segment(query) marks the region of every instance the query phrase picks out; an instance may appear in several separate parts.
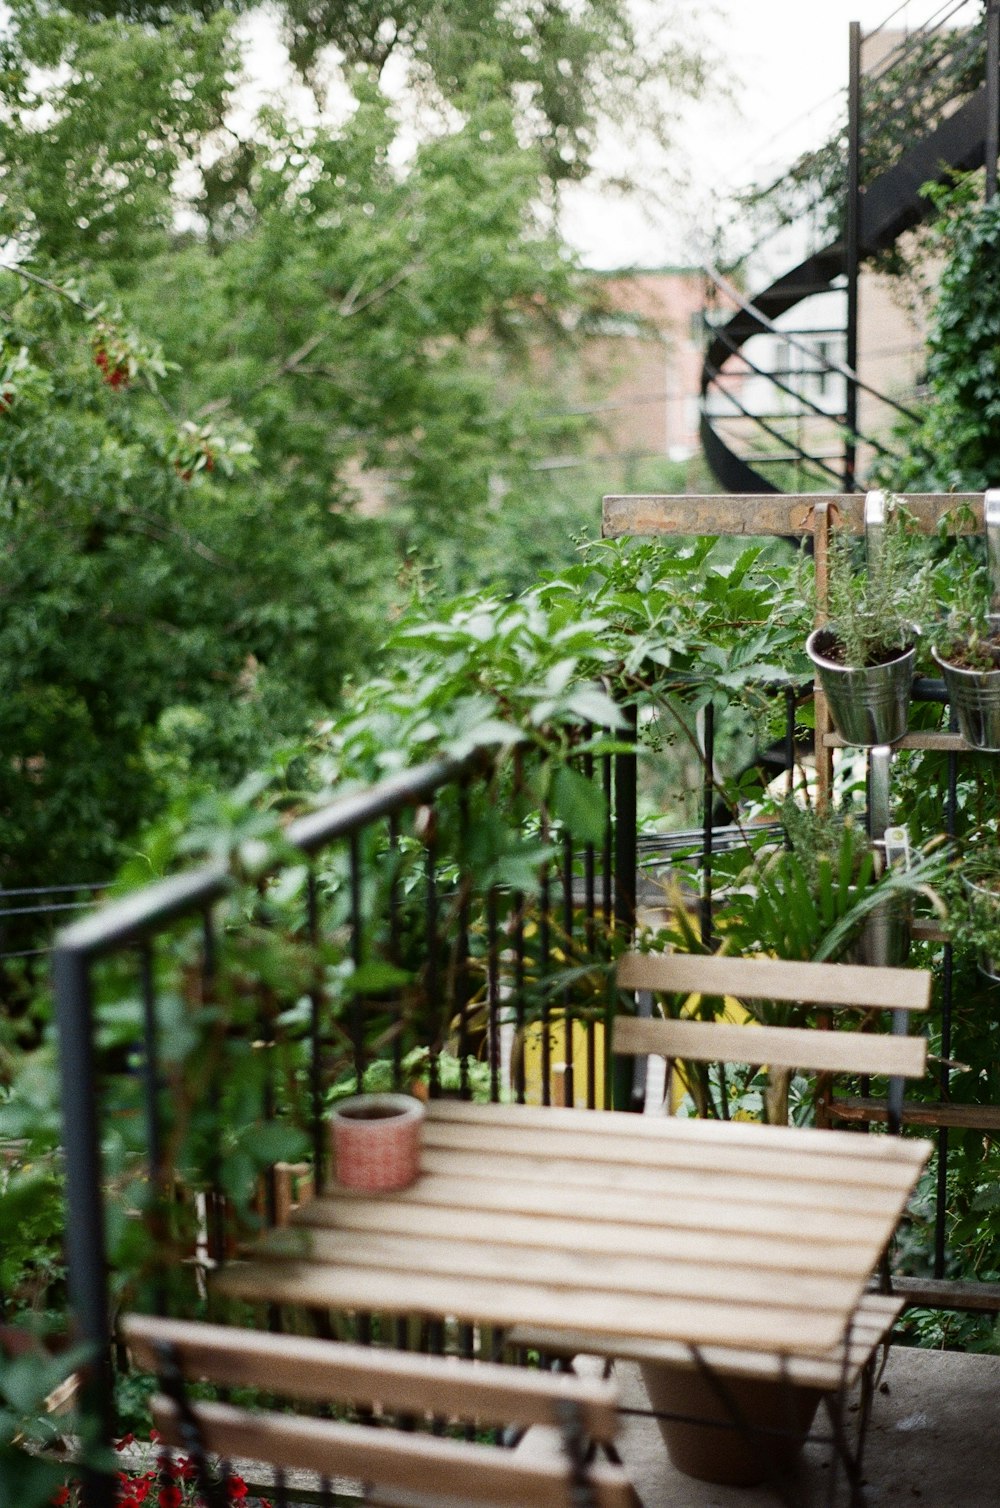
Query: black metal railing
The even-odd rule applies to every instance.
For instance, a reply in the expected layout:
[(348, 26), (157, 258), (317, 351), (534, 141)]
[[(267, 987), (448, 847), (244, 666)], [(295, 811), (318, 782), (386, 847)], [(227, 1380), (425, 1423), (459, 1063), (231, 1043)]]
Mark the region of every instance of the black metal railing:
[[(232, 1253), (238, 1219), (274, 1221), (281, 1158), (302, 1158), (318, 1191), (328, 1175), (324, 1116), (329, 1096), (362, 1086), (401, 1087), (420, 1076), (426, 1093), (606, 1106), (612, 1099), (609, 1058), (604, 1047), (613, 933), (633, 931), (636, 869), (636, 764), (626, 730), (614, 747), (582, 728), (571, 777), (593, 791), (581, 838), (541, 800), (548, 778), (544, 758), (526, 747), (499, 759), (483, 753), (409, 770), (292, 822), (264, 874), (250, 874), (238, 857), (164, 879), (105, 907), (60, 934), (53, 958), (61, 1061), (70, 1299), (75, 1329), (94, 1357), (85, 1395), (107, 1440), (115, 1429), (113, 1326), (121, 1302), (181, 1315), (203, 1310), (205, 1273)], [(88, 1480), (89, 1508), (111, 1508), (114, 1482), (98, 1473)]]
[[(583, 727), (572, 774), (596, 795), (583, 835), (556, 808), (543, 756), (531, 748), (438, 762), (401, 773), (290, 823), (263, 873), (248, 867), (246, 854), (159, 881), (71, 926), (58, 937), (54, 963), (61, 1059), (71, 1304), (78, 1336), (94, 1349), (89, 1398), (107, 1438), (114, 1431), (114, 1313), (124, 1301), (173, 1314), (205, 1312), (205, 1274), (233, 1254), (240, 1221), (275, 1222), (280, 1168), (305, 1168), (318, 1191), (328, 1175), (325, 1114), (331, 1095), (363, 1087), (413, 1087), (437, 1095), (635, 1108), (644, 1084), (613, 1082), (606, 1028), (616, 1004), (610, 968), (618, 940), (670, 910), (670, 870), (683, 861), (696, 877), (688, 899), (706, 945), (712, 942), (715, 890), (723, 855), (747, 841), (715, 770), (728, 709), (717, 696), (703, 706), (699, 729), (701, 825), (683, 833), (644, 831), (639, 820), (640, 775), (633, 742), (611, 745)], [(767, 687), (775, 711), (759, 725), (784, 731), (756, 756), (761, 791), (782, 768), (790, 791), (809, 717), (802, 715), (808, 688)], [(934, 1271), (945, 1272), (949, 1131), (938, 1131), (938, 1185), (933, 1223)], [(950, 1095), (954, 1033), (951, 958), (946, 954), (941, 1002), (940, 1099)], [(960, 754), (942, 755), (942, 809), (954, 833)], [(396, 1339), (439, 1350), (446, 1344), (440, 1327), (417, 1335), (393, 1322)], [(93, 1479), (93, 1508), (110, 1508), (112, 1484)], [(917, 696), (940, 702), (940, 684), (920, 682)], [(354, 1333), (371, 1339), (372, 1320), (359, 1316)], [(469, 1352), (467, 1329), (454, 1342)], [(754, 835), (774, 840), (773, 825)]]

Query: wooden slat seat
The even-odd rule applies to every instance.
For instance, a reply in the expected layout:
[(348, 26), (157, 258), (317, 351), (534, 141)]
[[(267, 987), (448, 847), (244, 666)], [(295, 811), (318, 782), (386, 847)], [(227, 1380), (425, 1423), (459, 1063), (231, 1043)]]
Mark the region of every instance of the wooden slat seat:
[[(482, 1428), (542, 1425), (561, 1432), (569, 1407), (587, 1437), (610, 1444), (617, 1429), (616, 1394), (612, 1384), (516, 1368), (130, 1314), (121, 1321), (121, 1336), (140, 1367), (161, 1372), (164, 1346), (189, 1381), (209, 1381), (225, 1387), (257, 1388), (269, 1395), (473, 1423)], [(427, 1504), (521, 1505), (530, 1508), (571, 1508), (574, 1473), (562, 1449), (526, 1452), (395, 1429), (189, 1399), (206, 1450), (221, 1457), (261, 1461), (286, 1470), (301, 1470), (373, 1484), (373, 1501), (398, 1501), (400, 1492)], [(636, 1508), (636, 1497), (621, 1466), (602, 1462), (586, 1469), (589, 1483), (599, 1508)], [(155, 1423), (169, 1445), (183, 1444), (177, 1401), (157, 1395), (151, 1405)]]

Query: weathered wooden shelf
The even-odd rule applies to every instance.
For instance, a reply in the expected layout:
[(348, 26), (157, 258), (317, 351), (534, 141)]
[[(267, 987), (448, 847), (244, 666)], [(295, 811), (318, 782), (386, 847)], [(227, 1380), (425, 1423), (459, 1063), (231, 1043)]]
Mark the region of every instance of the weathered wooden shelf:
[[(908, 733), (894, 744), (892, 749), (915, 749), (948, 752), (977, 752), (968, 745), (960, 734), (946, 731)], [(858, 747), (847, 742), (838, 733), (826, 733), (821, 740), (825, 748), (835, 748)]]
[[(814, 532), (817, 504), (826, 503), (835, 517), (837, 527), (858, 534), (863, 533), (864, 494), (704, 495), (608, 495), (603, 498), (602, 537), (674, 535), (806, 535)], [(951, 513), (954, 533), (981, 533), (983, 529), (983, 493), (966, 494), (906, 494), (906, 506), (921, 531), (933, 533), (943, 517)]]
[[(1000, 1131), (1000, 1105), (976, 1105), (939, 1101), (935, 1102), (913, 1102), (904, 1104), (902, 1117), (905, 1124), (932, 1127), (949, 1127), (989, 1131)], [(837, 1120), (864, 1123), (878, 1123), (887, 1121), (887, 1106), (884, 1100), (867, 1097), (849, 1097), (842, 1100), (836, 1098), (831, 1104), (831, 1109)]]
[(904, 1277), (894, 1277), (892, 1284), (894, 1292), (907, 1300), (907, 1304), (912, 1307), (928, 1307), (946, 1309), (994, 1312), (1000, 1311), (1000, 1284), (981, 1282), (965, 1282), (953, 1280)]

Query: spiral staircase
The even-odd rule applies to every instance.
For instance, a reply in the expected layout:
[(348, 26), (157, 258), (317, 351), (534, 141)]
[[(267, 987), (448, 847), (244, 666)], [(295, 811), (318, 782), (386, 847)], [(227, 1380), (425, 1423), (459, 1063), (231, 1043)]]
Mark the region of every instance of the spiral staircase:
[[(775, 493), (787, 490), (775, 480), (776, 473), (795, 476), (794, 490), (854, 490), (856, 483), (847, 454), (851, 447), (869, 456), (890, 454), (892, 419), (910, 412), (907, 404), (868, 385), (807, 328), (793, 330), (782, 316), (815, 296), (843, 289), (850, 267), (842, 209), (847, 193), (847, 144), (839, 141), (799, 161), (799, 173), (826, 169), (827, 241), (749, 298), (716, 268), (705, 269), (726, 312), (711, 324), (702, 368), (700, 436), (705, 457), (721, 488), (731, 493)], [(919, 193), (922, 185), (984, 164), (989, 105), (985, 73), (985, 22), (957, 29), (954, 17), (968, 7), (955, 3), (933, 23), (897, 38), (887, 34), (858, 80), (861, 164), (857, 214), (858, 261), (864, 263), (893, 248), (901, 236), (933, 213), (933, 205)], [(813, 390), (828, 377), (841, 396), (853, 380), (869, 414), (884, 405), (886, 422), (866, 433), (810, 393), (803, 371), (813, 379)], [(760, 334), (774, 337), (773, 344), (797, 356), (782, 372), (769, 369), (745, 347)]]

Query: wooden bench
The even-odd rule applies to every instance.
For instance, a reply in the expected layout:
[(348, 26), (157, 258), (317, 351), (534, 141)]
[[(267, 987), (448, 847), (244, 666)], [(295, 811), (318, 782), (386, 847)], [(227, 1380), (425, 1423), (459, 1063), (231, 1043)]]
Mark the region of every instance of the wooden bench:
[[(638, 1500), (620, 1464), (584, 1462), (589, 1441), (611, 1444), (618, 1427), (615, 1387), (610, 1383), (519, 1368), (131, 1314), (124, 1318), (119, 1330), (137, 1365), (171, 1384), (174, 1396), (156, 1395), (151, 1404), (153, 1420), (168, 1444), (190, 1451), (192, 1425), (201, 1449), (224, 1459), (246, 1459), (367, 1484), (367, 1503), (414, 1506), (477, 1504), (524, 1508), (565, 1508), (586, 1503), (598, 1508), (638, 1508)], [(347, 1405), (373, 1412), (473, 1424), (481, 1430), (515, 1426), (530, 1433), (531, 1449), (512, 1449), (388, 1426), (345, 1422), (328, 1418), (177, 1397), (177, 1376), (186, 1382), (207, 1381), (225, 1388), (255, 1388), (266, 1394), (327, 1406)]]

